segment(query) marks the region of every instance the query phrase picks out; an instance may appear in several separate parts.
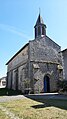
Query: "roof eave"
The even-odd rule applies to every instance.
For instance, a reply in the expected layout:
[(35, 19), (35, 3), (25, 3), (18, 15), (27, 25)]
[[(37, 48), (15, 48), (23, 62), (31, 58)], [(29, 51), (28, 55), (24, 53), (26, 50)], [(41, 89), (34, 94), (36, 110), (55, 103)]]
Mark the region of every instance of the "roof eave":
[(29, 45), (29, 43), (25, 44), (14, 56), (5, 64), (7, 65), (19, 54), (25, 47)]

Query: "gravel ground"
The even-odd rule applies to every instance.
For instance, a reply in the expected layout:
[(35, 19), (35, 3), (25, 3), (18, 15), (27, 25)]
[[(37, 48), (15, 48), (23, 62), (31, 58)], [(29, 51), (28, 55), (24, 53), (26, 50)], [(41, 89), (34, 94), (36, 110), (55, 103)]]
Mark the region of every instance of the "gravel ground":
[(27, 98), (23, 95), (18, 95), (16, 96), (4, 96), (0, 97), (0, 102), (6, 102), (11, 100), (15, 100)]
[(0, 102), (4, 102), (12, 100), (24, 99), (24, 98), (37, 99), (62, 99), (67, 100), (67, 96), (65, 95), (61, 95), (57, 93), (49, 93), (45, 94), (46, 93), (42, 94), (33, 94), (25, 95), (24, 97), (24, 95), (10, 96), (1, 96), (0, 98)]

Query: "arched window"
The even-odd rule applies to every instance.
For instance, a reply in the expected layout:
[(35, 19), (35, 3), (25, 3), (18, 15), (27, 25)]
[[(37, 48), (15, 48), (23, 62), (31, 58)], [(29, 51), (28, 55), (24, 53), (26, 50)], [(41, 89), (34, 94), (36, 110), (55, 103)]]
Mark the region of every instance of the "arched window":
[(44, 92), (50, 92), (50, 80), (49, 76), (46, 75), (44, 78)]

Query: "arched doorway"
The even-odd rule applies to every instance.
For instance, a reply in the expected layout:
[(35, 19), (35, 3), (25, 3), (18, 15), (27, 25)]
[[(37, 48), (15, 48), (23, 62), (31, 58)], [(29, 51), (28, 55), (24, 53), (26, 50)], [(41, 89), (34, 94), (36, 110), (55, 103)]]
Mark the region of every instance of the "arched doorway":
[(50, 92), (50, 80), (49, 76), (46, 75), (44, 78), (44, 90), (45, 94), (46, 92)]

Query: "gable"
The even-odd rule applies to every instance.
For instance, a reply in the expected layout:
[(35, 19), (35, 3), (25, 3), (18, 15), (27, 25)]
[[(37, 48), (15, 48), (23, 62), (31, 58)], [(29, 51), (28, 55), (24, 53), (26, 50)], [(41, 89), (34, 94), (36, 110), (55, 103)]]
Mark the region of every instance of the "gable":
[(30, 47), (29, 45), (30, 49), (30, 60), (32, 61), (36, 60), (37, 61), (45, 61), (58, 62), (58, 60), (60, 60), (58, 53), (58, 51), (59, 53), (61, 49), (60, 46), (53, 41), (51, 40), (47, 37), (45, 38), (44, 36), (43, 38), (37, 39), (34, 40), (29, 42)]
[(55, 42), (53, 40), (47, 36), (46, 35), (46, 40), (45, 41), (46, 45), (50, 46), (58, 52), (60, 52), (61, 51), (61, 47)]

